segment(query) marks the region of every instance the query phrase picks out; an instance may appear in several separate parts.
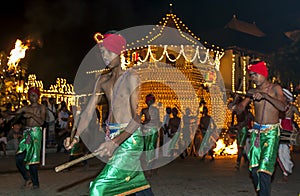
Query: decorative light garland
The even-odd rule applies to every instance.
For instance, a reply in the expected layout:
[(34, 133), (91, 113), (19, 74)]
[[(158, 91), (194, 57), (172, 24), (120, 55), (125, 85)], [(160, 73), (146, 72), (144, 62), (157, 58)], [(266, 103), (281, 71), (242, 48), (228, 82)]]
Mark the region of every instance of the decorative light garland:
[(235, 54), (232, 54), (232, 92), (235, 92)]
[[(150, 45), (148, 45), (146, 56), (145, 56), (143, 60), (140, 56), (137, 58), (139, 62), (143, 63), (147, 61), (150, 55), (152, 61), (157, 62), (162, 61), (164, 58), (165, 57), (171, 62), (175, 62), (182, 56), (185, 60), (186, 62), (191, 63), (197, 60), (201, 63), (203, 64), (207, 63), (205, 64), (215, 65), (215, 67), (219, 72), (220, 59), (223, 57), (224, 53), (224, 52), (217, 51), (214, 61), (211, 61), (209, 55), (210, 50), (208, 49), (200, 49), (199, 46), (196, 46), (196, 49), (193, 48), (195, 52), (194, 51), (194, 55), (192, 58), (188, 58), (187, 52), (185, 50), (183, 45), (180, 45), (180, 50), (178, 56), (174, 59), (170, 58), (170, 54), (168, 52), (168, 45), (164, 45), (163, 47), (163, 51), (162, 55), (158, 58), (156, 58), (152, 51), (151, 47), (154, 47)], [(201, 59), (200, 52), (200, 50), (204, 50), (205, 51), (205, 55), (204, 59)], [(129, 65), (130, 63), (131, 62), (126, 62), (125, 57), (122, 61), (122, 57), (121, 60), (122, 64)]]
[(246, 72), (247, 74), (246, 70), (247, 62), (246, 61), (246, 57), (244, 56), (242, 57), (243, 69), (243, 82), (242, 80), (243, 84), (243, 94), (246, 94)]
[(47, 91), (50, 92), (60, 93), (69, 94), (74, 94), (74, 88), (72, 84), (68, 84), (66, 80), (67, 79), (62, 78), (58, 78), (56, 79), (56, 83), (55, 85), (51, 85), (49, 90)]
[[(136, 64), (139, 65), (149, 60), (149, 56), (153, 62), (158, 62), (162, 61), (165, 57), (171, 62), (176, 62), (180, 57), (184, 58), (186, 62), (191, 63), (196, 61), (197, 60), (202, 64), (208, 64), (214, 66), (217, 71), (219, 71), (220, 65), (220, 59), (224, 56), (224, 52), (217, 51), (215, 54), (215, 58), (214, 59), (210, 58), (210, 51), (211, 50), (197, 46), (195, 50), (193, 46), (194, 51), (194, 55), (192, 58), (188, 58), (187, 52), (185, 50), (184, 45), (180, 45), (180, 50), (176, 58), (171, 58), (169, 53), (168, 50), (169, 45), (158, 46), (148, 45), (147, 47), (147, 51), (146, 55), (143, 59), (139, 56), (136, 58), (136, 55), (135, 57), (137, 60)], [(126, 59), (123, 53), (122, 52), (120, 56), (122, 69), (126, 69), (126, 65), (127, 66), (131, 64), (130, 60), (126, 60)], [(161, 56), (158, 58), (155, 57), (154, 53), (151, 48), (152, 47), (163, 47), (163, 51)], [(101, 70), (94, 70), (86, 72), (86, 74), (102, 73), (105, 69)], [(200, 49), (201, 50), (205, 51), (205, 56), (202, 60)], [(138, 54), (136, 51), (134, 55)], [(170, 47), (174, 47), (173, 45)]]
[(26, 85), (25, 92), (27, 92), (27, 90), (31, 87), (35, 87), (41, 89), (43, 89), (43, 82), (41, 80), (37, 80), (36, 75), (34, 74), (30, 74), (28, 77), (28, 82), (25, 82), (25, 87)]

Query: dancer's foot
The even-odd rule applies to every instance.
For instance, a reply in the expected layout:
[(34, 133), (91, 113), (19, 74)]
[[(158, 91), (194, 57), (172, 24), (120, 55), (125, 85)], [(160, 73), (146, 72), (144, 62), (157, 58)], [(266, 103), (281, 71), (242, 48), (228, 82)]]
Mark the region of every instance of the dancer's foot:
[(33, 185), (31, 180), (27, 180), (27, 182), (26, 180), (24, 184), (21, 188), (21, 189), (30, 188), (32, 188), (32, 184)]

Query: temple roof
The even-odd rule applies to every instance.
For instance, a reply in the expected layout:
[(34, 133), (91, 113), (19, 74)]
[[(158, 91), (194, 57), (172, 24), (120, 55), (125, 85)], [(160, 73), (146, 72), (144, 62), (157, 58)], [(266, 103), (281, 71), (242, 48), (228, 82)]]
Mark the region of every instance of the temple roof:
[(264, 33), (257, 27), (255, 23), (250, 23), (242, 21), (237, 19), (236, 15), (233, 15), (233, 17), (230, 22), (226, 24), (225, 28), (228, 28), (245, 33), (258, 37), (262, 37), (266, 36), (265, 33)]
[(289, 31), (284, 33), (288, 38), (295, 42), (296, 42), (300, 41), (300, 29), (296, 29), (298, 30)]
[(234, 48), (245, 51), (245, 53), (250, 54), (257, 53), (255, 52), (266, 54), (271, 53), (275, 51), (279, 48), (292, 42), (284, 33), (275, 33), (275, 32), (268, 34), (263, 33), (255, 24), (252, 24), (238, 20), (234, 15), (230, 22), (225, 25), (225, 27), (216, 28), (202, 33), (208, 41), (216, 42), (221, 48), (230, 49), (234, 49)]
[(133, 49), (138, 46), (145, 45), (143, 46), (152, 45), (200, 45), (199, 42), (203, 46), (212, 50), (216, 50), (223, 51), (222, 47), (212, 44), (208, 44), (208, 42), (195, 35), (183, 22), (177, 15), (173, 13), (172, 9), (172, 5), (170, 3), (170, 12), (165, 15), (158, 23), (158, 24), (145, 35), (141, 38), (130, 42), (126, 48)]
[(160, 44), (166, 42), (168, 42), (165, 44), (184, 45), (196, 45), (200, 39), (190, 30), (188, 28), (175, 14), (171, 13), (165, 15), (156, 27), (157, 29), (157, 34), (154, 36), (149, 40), (149, 44), (154, 44), (152, 45)]

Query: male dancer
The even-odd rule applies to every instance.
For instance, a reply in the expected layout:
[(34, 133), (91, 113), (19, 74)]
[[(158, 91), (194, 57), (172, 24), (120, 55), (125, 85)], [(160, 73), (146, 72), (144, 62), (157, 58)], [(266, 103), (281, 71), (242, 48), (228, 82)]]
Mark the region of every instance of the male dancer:
[[(281, 169), (283, 173), (283, 177), (282, 181), (287, 183), (288, 179), (288, 175), (292, 174), (292, 169), (294, 165), (291, 159), (290, 152), (290, 146), (289, 141), (282, 140), (279, 145), (278, 156), (277, 160)], [(285, 131), (291, 132), (294, 130), (293, 127), (293, 122), (294, 114), (296, 114), (300, 117), (300, 113), (295, 105), (292, 104), (293, 100), (293, 96), (291, 92), (286, 89), (283, 89), (283, 92), (286, 98), (286, 104), (287, 102), (286, 110), (283, 114), (283, 116), (281, 119), (281, 128)]]
[[(108, 119), (106, 136), (107, 135), (108, 140), (100, 145), (100, 147), (95, 151), (99, 151), (99, 156), (112, 156), (106, 166), (90, 185), (90, 195), (128, 195), (132, 194), (153, 195), (151, 188), (145, 177), (140, 165), (140, 156), (143, 151), (144, 143), (140, 128), (140, 116), (136, 114), (139, 100), (139, 90), (140, 80), (136, 72), (130, 69), (125, 72), (121, 69), (120, 56), (121, 51), (125, 49), (126, 41), (122, 36), (116, 34), (106, 33), (100, 45), (100, 50), (104, 61), (111, 72), (102, 76), (96, 84), (100, 91), (106, 95), (109, 104), (110, 112)], [(71, 149), (74, 144), (78, 143), (80, 135), (86, 127), (84, 121), (78, 123), (77, 132), (71, 145), (66, 144), (67, 148)], [(95, 100), (91, 99), (92, 101), (88, 106), (81, 116), (90, 116), (85, 114), (86, 111), (94, 111), (96, 106)]]
[[(46, 114), (46, 107), (43, 105), (38, 103), (38, 101), (40, 94), (39, 90), (33, 87), (28, 90), (28, 97), (31, 103), (31, 104), (22, 108), (17, 111), (17, 113), (23, 113), (23, 115), (26, 119), (25, 129), (23, 133), (23, 137), (20, 142), (16, 155), (16, 165), (19, 170), (25, 181), (24, 187), (29, 188), (27, 187), (32, 187), (33, 190), (39, 188), (38, 169), (38, 165), (40, 162), (40, 155), (42, 135), (42, 126), (45, 120)], [(28, 176), (27, 171), (29, 168), (30, 177)]]
[[(268, 71), (265, 62), (259, 61), (248, 65), (249, 75), (256, 86), (256, 89), (251, 89), (247, 92), (252, 95), (252, 99), (254, 102), (255, 116), (254, 125), (251, 134), (251, 145), (249, 155), (249, 168), (252, 174), (255, 187), (258, 192), (258, 195), (262, 195), (266, 196), (271, 194), (271, 176), (274, 170), (278, 150), (280, 130), (279, 129), (279, 113), (285, 110), (284, 96), (282, 89), (279, 85), (270, 83), (267, 79), (268, 75)], [(232, 109), (238, 113), (242, 112), (251, 101), (251, 97), (246, 97), (242, 102), (232, 107)]]

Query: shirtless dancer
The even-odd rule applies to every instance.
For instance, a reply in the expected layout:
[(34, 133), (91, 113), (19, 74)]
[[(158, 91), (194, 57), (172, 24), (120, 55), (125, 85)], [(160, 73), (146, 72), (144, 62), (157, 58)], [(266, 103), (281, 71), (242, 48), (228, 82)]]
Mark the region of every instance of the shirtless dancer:
[[(136, 72), (130, 69), (126, 71), (122, 70), (119, 55), (125, 48), (126, 42), (122, 36), (109, 33), (104, 35), (104, 39), (100, 44), (100, 49), (104, 61), (111, 72), (100, 77), (97, 88), (106, 95), (109, 104), (110, 112), (106, 129), (106, 133), (108, 140), (100, 145), (100, 147), (95, 151), (99, 151), (99, 156), (112, 156), (102, 171), (90, 185), (90, 195), (116, 195), (120, 194), (125, 195), (133, 194), (140, 195), (153, 195), (151, 188), (144, 175), (143, 171), (141, 170), (140, 157), (143, 151), (144, 143), (140, 127), (140, 116), (137, 115), (137, 110), (139, 99), (139, 90), (140, 80)], [(66, 144), (66, 149), (71, 149), (73, 145), (79, 141), (79, 137), (85, 128), (84, 121), (78, 124), (77, 132), (74, 137), (75, 138), (70, 145)], [(96, 107), (95, 103), (89, 103), (87, 108), (91, 107), (92, 112)], [(84, 112), (89, 110), (85, 110), (81, 116), (88, 116)]]
[[(30, 105), (25, 106), (17, 111), (17, 113), (22, 113), (26, 120), (25, 129), (23, 133), (23, 137), (20, 142), (18, 148), (16, 155), (16, 165), (25, 181), (24, 187), (29, 188), (27, 187), (32, 187), (33, 190), (39, 188), (38, 169), (38, 165), (40, 162), (40, 155), (42, 136), (42, 126), (45, 120), (46, 114), (46, 107), (43, 105), (38, 103), (39, 98), (40, 94), (39, 90), (33, 87), (28, 90), (28, 97), (30, 101)], [(27, 171), (29, 169), (30, 176), (28, 176)]]
[(247, 92), (253, 96), (251, 97), (247, 97), (240, 103), (231, 108), (238, 113), (242, 112), (252, 99), (254, 102), (255, 116), (253, 129), (251, 130), (251, 142), (249, 156), (249, 170), (251, 171), (255, 188), (258, 192), (258, 195), (262, 195), (266, 196), (271, 194), (271, 176), (274, 171), (279, 143), (279, 137), (280, 133), (279, 126), (279, 112), (285, 111), (285, 105), (284, 100), (285, 100), (282, 89), (279, 85), (270, 83), (267, 79), (268, 75), (268, 71), (265, 62), (261, 61), (252, 63), (248, 67), (249, 75), (256, 86), (256, 89), (251, 89)]

